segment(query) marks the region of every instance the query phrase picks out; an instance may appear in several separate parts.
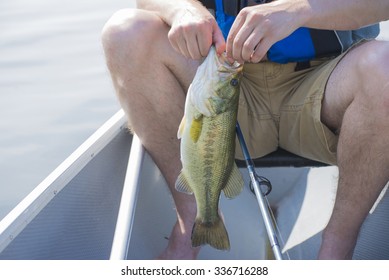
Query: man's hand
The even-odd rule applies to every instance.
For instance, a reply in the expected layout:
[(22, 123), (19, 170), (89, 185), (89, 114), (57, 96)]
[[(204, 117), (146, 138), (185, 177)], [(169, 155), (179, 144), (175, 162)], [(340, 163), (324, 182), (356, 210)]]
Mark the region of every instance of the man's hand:
[(172, 23), (168, 36), (170, 42), (176, 51), (182, 53), (185, 57), (197, 60), (202, 58), (207, 55), (212, 44), (215, 45), (217, 53), (220, 54), (225, 51), (225, 41), (221, 31), (212, 15), (206, 9), (202, 10), (195, 8), (188, 7), (178, 14), (176, 16)]
[(246, 62), (256, 63), (262, 60), (271, 46), (278, 41), (289, 35), (302, 24), (302, 19), (299, 19), (294, 12), (297, 9), (288, 1), (279, 0), (270, 3), (247, 7), (241, 10), (231, 28), (227, 41), (227, 55), (230, 60), (235, 60), (241, 63)]

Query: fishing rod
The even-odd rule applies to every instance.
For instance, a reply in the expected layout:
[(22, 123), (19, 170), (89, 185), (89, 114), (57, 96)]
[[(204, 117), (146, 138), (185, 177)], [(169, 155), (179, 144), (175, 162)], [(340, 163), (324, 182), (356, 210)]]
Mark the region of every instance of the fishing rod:
[[(272, 216), (267, 202), (266, 195), (270, 193), (271, 189), (271, 185), (270, 181), (263, 177), (256, 174), (254, 163), (251, 158), (241, 130), (238, 121), (236, 127), (236, 131), (240, 144), (244, 157), (251, 182), (262, 215), (269, 239), (270, 243), (274, 256), (276, 260), (283, 260), (282, 255), (280, 247), (278, 240), (277, 233), (273, 223)], [(267, 188), (266, 192), (261, 191), (261, 185)]]

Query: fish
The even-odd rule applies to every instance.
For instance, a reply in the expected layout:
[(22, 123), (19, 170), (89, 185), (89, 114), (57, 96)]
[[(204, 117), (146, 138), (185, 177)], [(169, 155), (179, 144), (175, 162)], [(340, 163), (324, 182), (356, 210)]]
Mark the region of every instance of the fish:
[(235, 162), (235, 149), (236, 127), (240, 88), (240, 82), (243, 65), (236, 62), (230, 64), (225, 53), (218, 55), (213, 45), (207, 56), (198, 68), (194, 78), (188, 89), (185, 102), (184, 115), (178, 129), (177, 136), (180, 141), (180, 157), (182, 165), (182, 169), (177, 178), (175, 185), (176, 190), (190, 194), (194, 194), (197, 206), (197, 212), (191, 235), (192, 248), (207, 244), (219, 250), (230, 250), (230, 242), (224, 222), (219, 214), (219, 202), (222, 190), (226, 198), (234, 198), (242, 191), (244, 183), (242, 176)]

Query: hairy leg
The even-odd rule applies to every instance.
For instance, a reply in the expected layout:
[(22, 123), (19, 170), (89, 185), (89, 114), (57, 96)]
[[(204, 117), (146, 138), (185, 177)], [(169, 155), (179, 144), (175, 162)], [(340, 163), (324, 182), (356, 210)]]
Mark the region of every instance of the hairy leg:
[(175, 181), (181, 168), (177, 132), (183, 113), (186, 91), (193, 78), (198, 65), (196, 61), (187, 60), (172, 49), (167, 37), (168, 27), (156, 14), (140, 10), (120, 10), (108, 21), (103, 30), (102, 39), (108, 67), (121, 105), (128, 117), (130, 128), (137, 134), (145, 148), (151, 156), (163, 174), (171, 191), (176, 207), (178, 220), (172, 231), (167, 249), (162, 253), (161, 258), (178, 259), (189, 259), (196, 258), (199, 249), (192, 248), (190, 237), (196, 211), (195, 198), (178, 192), (174, 189)]
[(329, 80), (324, 98), (321, 116), (324, 123), (331, 128), (339, 132), (339, 140), (337, 149), (339, 172), (338, 190), (333, 212), (329, 222), (323, 233), (322, 245), (319, 254), (319, 258), (326, 259), (351, 259), (361, 225), (389, 178), (389, 153), (387, 147), (389, 140), (389, 72), (389, 42), (372, 41), (363, 44), (350, 51), (336, 67)]

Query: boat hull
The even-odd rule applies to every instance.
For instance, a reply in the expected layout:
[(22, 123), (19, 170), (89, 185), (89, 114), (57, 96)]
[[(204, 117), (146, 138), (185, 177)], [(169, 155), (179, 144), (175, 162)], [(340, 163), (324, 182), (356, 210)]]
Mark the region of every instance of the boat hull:
[[(83, 144), (8, 215), (0, 223), (0, 259), (48, 260), (53, 259), (70, 260), (89, 259), (155, 259), (167, 245), (169, 236), (176, 219), (173, 202), (163, 177), (151, 158), (126, 128), (126, 121), (123, 112), (119, 112)], [(338, 172), (335, 166), (308, 168), (285, 167), (260, 168), (257, 172), (271, 181), (274, 190), (267, 197), (273, 209), (280, 232), (280, 238), (284, 258), (297, 259), (316, 259), (321, 240), (321, 233), (330, 217), (336, 192)], [(218, 251), (206, 245), (200, 252), (199, 259), (266, 259), (271, 258), (266, 232), (255, 196), (249, 189), (249, 177), (245, 168), (240, 168), (246, 184), (241, 195), (231, 200), (221, 197), (220, 208), (223, 213), (231, 244), (231, 251)], [(389, 259), (389, 215), (389, 194), (384, 192), (363, 225), (354, 254), (354, 259)]]

